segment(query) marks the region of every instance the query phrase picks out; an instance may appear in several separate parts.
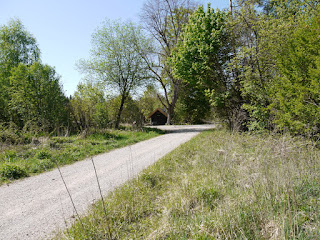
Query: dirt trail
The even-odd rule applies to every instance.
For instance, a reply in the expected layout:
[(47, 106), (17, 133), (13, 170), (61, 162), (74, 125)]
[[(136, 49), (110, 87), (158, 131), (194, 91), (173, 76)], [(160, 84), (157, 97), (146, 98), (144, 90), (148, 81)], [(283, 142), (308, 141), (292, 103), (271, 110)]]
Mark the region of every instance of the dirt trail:
[[(63, 229), (75, 219), (75, 214), (70, 199), (57, 169), (52, 171), (16, 182), (8, 186), (6, 185), (0, 187), (0, 240), (24, 239), (48, 239), (56, 229)], [(139, 172), (153, 163), (183, 143), (189, 140), (200, 132), (207, 129), (215, 127), (212, 125), (198, 125), (196, 126), (163, 126), (162, 128), (173, 132), (164, 135), (107, 153), (98, 155), (93, 158), (96, 166), (102, 191), (104, 195), (126, 181), (136, 176)], [(99, 190), (97, 185), (93, 167), (90, 158), (68, 166), (62, 167), (61, 171), (74, 201), (77, 210), (80, 214), (84, 214), (92, 203), (99, 199)]]

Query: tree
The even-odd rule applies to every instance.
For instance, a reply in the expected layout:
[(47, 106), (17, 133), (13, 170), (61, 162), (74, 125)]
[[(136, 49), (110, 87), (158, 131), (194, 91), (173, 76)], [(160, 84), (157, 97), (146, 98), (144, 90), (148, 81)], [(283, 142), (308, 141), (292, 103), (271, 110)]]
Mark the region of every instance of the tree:
[(102, 128), (107, 127), (109, 122), (107, 104), (105, 94), (101, 88), (101, 87), (89, 82), (83, 83), (78, 84), (77, 89), (72, 98), (70, 102), (71, 115), (79, 131), (83, 131), (91, 127), (95, 127)]
[(25, 29), (20, 20), (15, 19), (9, 21), (7, 25), (1, 26), (0, 31), (0, 121), (8, 121), (9, 119), (8, 113), (9, 113), (8, 105), (10, 97), (8, 94), (8, 88), (10, 87), (10, 83), (9, 78), (10, 78), (12, 69), (17, 66), (21, 63), (25, 64), (30, 65), (37, 61), (39, 61), (40, 57), (40, 51), (36, 42), (36, 39)]
[(183, 79), (184, 85), (184, 100), (186, 107), (195, 107), (189, 111), (195, 115), (193, 117), (195, 121), (199, 121), (201, 116), (206, 114), (210, 109), (210, 98), (212, 104), (222, 117), (227, 118), (230, 124), (233, 124), (233, 118), (236, 110), (240, 108), (242, 101), (238, 84), (238, 79), (233, 78), (228, 68), (232, 51), (232, 47), (231, 43), (232, 37), (228, 26), (229, 16), (227, 12), (212, 9), (209, 4), (206, 11), (206, 13), (201, 5), (190, 17), (189, 22), (182, 35), (182, 39), (178, 44), (177, 49), (173, 53), (171, 60), (175, 76), (180, 79)]
[(299, 134), (313, 136), (320, 133), (320, 78), (320, 40), (319, 36), (320, 22), (320, 15), (317, 13), (313, 15), (302, 16), (297, 23), (294, 32), (290, 38), (285, 39), (285, 43), (276, 55), (276, 63), (279, 74), (275, 77), (273, 86), (270, 91), (270, 95), (272, 95), (272, 101), (269, 107), (274, 115), (274, 121), (279, 129), (285, 129), (294, 134)]
[(189, 16), (195, 7), (195, 3), (188, 0), (148, 0), (144, 5), (142, 10), (141, 17), (144, 27), (154, 39), (157, 44), (157, 48), (149, 50), (149, 52), (143, 49), (143, 46), (138, 44), (139, 51), (156, 80), (160, 83), (164, 93), (164, 101), (159, 97), (163, 106), (166, 110), (168, 115), (167, 124), (170, 124), (174, 114), (175, 105), (176, 105), (180, 91), (181, 84), (181, 80), (173, 75), (172, 69), (168, 61), (180, 37), (184, 27), (187, 24)]
[[(256, 130), (267, 129), (271, 130), (275, 129), (274, 112), (269, 111), (272, 107), (269, 105), (274, 103), (274, 97), (276, 94), (275, 88), (277, 80), (281, 74), (281, 70), (276, 56), (280, 53), (287, 56), (283, 50), (286, 49), (288, 39), (292, 39), (300, 17), (311, 15), (312, 10), (315, 13), (313, 1), (307, 0), (302, 1), (296, 0), (286, 0), (252, 1), (247, 1), (238, 1), (238, 7), (234, 12), (234, 19), (232, 23), (232, 27), (236, 40), (236, 54), (233, 58), (231, 68), (238, 70), (241, 87), (242, 96), (245, 100), (242, 106), (248, 113), (249, 117), (247, 125), (250, 130)], [(276, 90), (281, 92), (281, 89)]]
[(79, 68), (97, 80), (104, 83), (120, 94), (121, 100), (116, 119), (115, 128), (119, 128), (120, 119), (124, 104), (130, 94), (137, 88), (145, 84), (149, 79), (148, 70), (141, 56), (136, 50), (133, 42), (138, 41), (147, 45), (148, 43), (142, 34), (141, 29), (130, 22), (112, 21), (106, 20), (101, 27), (96, 30), (92, 37), (92, 42), (91, 59), (86, 61), (82, 60), (79, 65)]
[[(143, 122), (143, 115), (140, 110), (138, 103), (139, 102), (135, 100), (129, 95), (123, 107), (123, 111), (121, 119), (121, 123), (130, 124), (134, 123), (135, 122), (137, 126), (142, 126)], [(109, 113), (109, 117), (111, 121), (117, 120), (116, 119), (117, 113), (117, 109), (119, 109), (119, 106), (121, 102), (121, 95), (113, 97), (107, 101)]]
[(67, 100), (62, 91), (59, 81), (59, 77), (53, 68), (47, 65), (44, 65), (38, 62), (34, 62), (32, 65), (28, 65), (21, 63), (12, 69), (10, 78), (10, 87), (8, 90), (10, 97), (9, 105), (11, 120), (21, 127), (22, 127), (29, 121), (37, 125), (45, 130), (51, 130), (55, 127), (65, 124), (67, 118), (67, 114), (66, 110)]

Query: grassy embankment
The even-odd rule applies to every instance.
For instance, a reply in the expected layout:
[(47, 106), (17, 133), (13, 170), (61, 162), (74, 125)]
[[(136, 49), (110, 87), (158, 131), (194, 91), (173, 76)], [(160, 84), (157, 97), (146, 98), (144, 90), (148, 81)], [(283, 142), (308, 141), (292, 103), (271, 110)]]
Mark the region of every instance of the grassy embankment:
[(320, 235), (320, 152), (311, 143), (286, 136), (267, 136), (243, 134), (230, 134), (222, 130), (216, 130), (202, 133), (141, 173), (138, 178), (120, 187), (106, 197), (106, 214), (104, 213), (101, 202), (97, 203), (86, 217), (85, 216), (66, 232), (57, 234), (56, 239), (319, 239)]
[(85, 137), (78, 135), (67, 137), (41, 137), (41, 143), (37, 141), (37, 144), (15, 145), (6, 146), (0, 153), (0, 185), (6, 182), (36, 174), (49, 170), (56, 167), (56, 162), (59, 165), (66, 165), (100, 153), (106, 152), (116, 148), (122, 147), (128, 145), (160, 135), (163, 132), (159, 130), (146, 128), (142, 131), (103, 130), (96, 132)]

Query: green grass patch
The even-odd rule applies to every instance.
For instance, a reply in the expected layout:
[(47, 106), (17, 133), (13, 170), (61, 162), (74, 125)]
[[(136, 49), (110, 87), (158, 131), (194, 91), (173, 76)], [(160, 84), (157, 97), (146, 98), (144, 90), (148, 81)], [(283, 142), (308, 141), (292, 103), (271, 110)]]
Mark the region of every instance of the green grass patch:
[(155, 129), (150, 129), (146, 128), (138, 131), (128, 130), (99, 130), (87, 135), (86, 137), (79, 135), (68, 137), (51, 137), (43, 138), (35, 144), (31, 143), (26, 145), (11, 145), (9, 149), (2, 150), (0, 153), (0, 184), (46, 171), (50, 170), (56, 167), (55, 161), (60, 165), (70, 164), (88, 157), (109, 151), (113, 149), (122, 147), (157, 136), (165, 132)]
[(204, 132), (180, 147), (141, 173), (138, 178), (131, 181), (112, 192), (105, 198), (107, 213), (107, 218), (103, 212), (102, 203), (98, 202), (82, 220), (83, 226), (77, 221), (69, 230), (56, 235), (55, 239), (319, 239), (320, 232), (320, 153), (311, 143), (286, 136), (277, 136), (241, 134), (231, 134), (223, 130), (216, 130)]

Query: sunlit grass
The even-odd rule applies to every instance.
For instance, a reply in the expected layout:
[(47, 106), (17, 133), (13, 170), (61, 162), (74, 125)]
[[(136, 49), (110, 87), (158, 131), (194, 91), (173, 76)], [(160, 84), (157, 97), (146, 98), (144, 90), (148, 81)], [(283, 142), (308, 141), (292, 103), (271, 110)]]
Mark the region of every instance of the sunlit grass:
[[(82, 218), (84, 228), (77, 223), (67, 231), (57, 234), (56, 239), (218, 239), (320, 239), (320, 152), (310, 142), (285, 136), (277, 136), (238, 134), (231, 134), (222, 130), (215, 130), (202, 133), (191, 141), (183, 145), (161, 160), (141, 173), (139, 177), (120, 187), (106, 197), (107, 219), (103, 213), (101, 202), (97, 203), (86, 217)], [(110, 226), (111, 237), (107, 230)]]
[(160, 130), (152, 129), (145, 129), (141, 131), (119, 130), (100, 130), (90, 134), (85, 137), (78, 135), (67, 137), (49, 137), (41, 139), (41, 144), (37, 145), (33, 144), (11, 146), (0, 153), (0, 184), (12, 180), (40, 173), (56, 167), (56, 163), (60, 165), (70, 164), (88, 157), (109, 151), (113, 149), (125, 146), (160, 135), (162, 132)]

